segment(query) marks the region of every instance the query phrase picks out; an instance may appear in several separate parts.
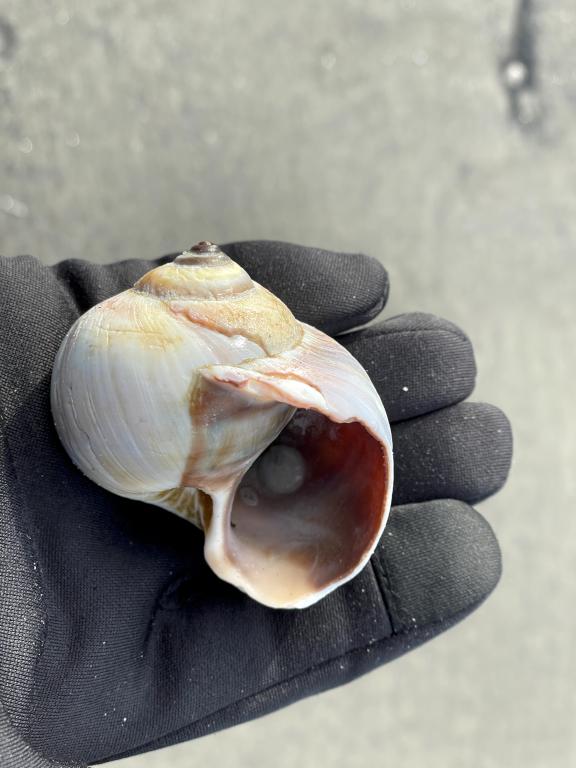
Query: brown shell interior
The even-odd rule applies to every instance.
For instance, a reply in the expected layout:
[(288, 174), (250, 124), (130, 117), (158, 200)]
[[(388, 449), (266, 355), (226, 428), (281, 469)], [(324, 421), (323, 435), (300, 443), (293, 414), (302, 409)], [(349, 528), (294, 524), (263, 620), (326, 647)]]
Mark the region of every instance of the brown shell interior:
[[(373, 546), (381, 525), (389, 475), (385, 448), (359, 423), (334, 423), (322, 414), (309, 410), (298, 410), (292, 420), (270, 447), (262, 454), (242, 480), (234, 497), (230, 519), (229, 556), (253, 589), (273, 603), (286, 604), (322, 591), (351, 574)], [(304, 460), (305, 472), (303, 484), (294, 493), (280, 494), (271, 493), (262, 482), (260, 469), (268, 451), (280, 444), (298, 450)]]

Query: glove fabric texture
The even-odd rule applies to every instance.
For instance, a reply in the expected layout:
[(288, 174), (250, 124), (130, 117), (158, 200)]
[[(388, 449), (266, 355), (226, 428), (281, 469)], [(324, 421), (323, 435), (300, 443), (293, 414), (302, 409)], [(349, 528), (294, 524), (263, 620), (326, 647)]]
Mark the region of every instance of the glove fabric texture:
[(78, 316), (96, 303), (132, 285), (147, 270), (172, 258), (99, 265), (73, 260), (48, 268), (32, 257), (0, 258), (0, 589), (0, 764), (5, 768), (79, 767), (132, 755), (202, 736), (269, 713), (300, 699), (345, 683), (433, 638), (473, 611), (495, 587), (501, 571), (499, 547), (488, 523), (470, 506), (497, 491), (504, 484), (511, 461), (511, 434), (507, 419), (495, 406), (463, 402), (473, 391), (476, 369), (471, 345), (466, 335), (450, 322), (420, 312), (400, 316), (354, 331), (382, 311), (389, 291), (386, 270), (373, 258), (271, 242), (251, 242), (222, 246), (225, 251), (288, 304), (298, 318), (336, 336), (367, 369), (383, 400), (392, 424), (396, 474), (392, 515), (372, 560), (359, 576), (308, 610), (268, 610), (217, 578), (203, 561), (203, 534), (187, 522), (160, 509), (114, 496), (88, 480), (72, 465), (55, 432), (49, 402), (51, 367), (62, 339)]

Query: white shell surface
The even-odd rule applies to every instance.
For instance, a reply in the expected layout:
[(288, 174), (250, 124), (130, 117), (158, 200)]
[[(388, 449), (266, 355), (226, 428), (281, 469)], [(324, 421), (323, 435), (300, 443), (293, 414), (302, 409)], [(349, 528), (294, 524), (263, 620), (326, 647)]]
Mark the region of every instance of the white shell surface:
[(197, 325), (191, 334), (189, 325), (170, 314), (157, 298), (128, 290), (88, 311), (72, 328), (59, 351), (54, 366), (52, 382), (52, 408), (58, 433), (74, 463), (90, 478), (110, 491), (123, 495), (142, 496), (179, 486), (189, 455), (196, 450), (208, 460), (207, 452), (201, 451), (205, 436), (192, 421), (189, 413), (191, 389), (195, 386), (200, 368), (225, 360), (238, 363), (263, 354), (259, 346), (242, 337), (228, 337)]
[[(305, 608), (353, 577), (367, 562), (376, 545), (389, 513), (393, 474), (390, 428), (380, 398), (361, 365), (339, 343), (312, 327), (297, 323), (284, 305), (255, 282), (245, 286), (246, 274), (220, 255), (214, 268), (202, 256), (202, 266), (191, 267), (192, 281), (186, 285), (187, 256), (176, 269), (171, 264), (146, 274), (137, 286), (93, 307), (74, 324), (63, 342), (54, 364), (51, 395), (53, 414), (59, 437), (74, 463), (87, 477), (113, 493), (161, 506), (188, 519), (205, 529), (205, 559), (218, 575), (267, 606), (289, 608)], [(323, 474), (314, 468), (316, 447), (333, 468), (332, 474)], [(234, 295), (222, 296), (228, 270), (232, 270)], [(200, 276), (206, 268), (211, 279), (210, 290), (203, 291)]]

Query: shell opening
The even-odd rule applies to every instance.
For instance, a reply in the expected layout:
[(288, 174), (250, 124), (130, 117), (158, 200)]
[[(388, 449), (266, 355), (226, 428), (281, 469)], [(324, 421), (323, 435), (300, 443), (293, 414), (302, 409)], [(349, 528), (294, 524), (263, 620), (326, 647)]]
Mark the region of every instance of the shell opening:
[(309, 596), (330, 591), (354, 572), (360, 562), (364, 563), (374, 547), (382, 519), (383, 500), (387, 497), (387, 458), (380, 442), (359, 422), (337, 423), (318, 412), (300, 409), (270, 447), (261, 455), (242, 479), (232, 502), (227, 547), (230, 560), (242, 575), (245, 588), (270, 605), (294, 606), (307, 604)]

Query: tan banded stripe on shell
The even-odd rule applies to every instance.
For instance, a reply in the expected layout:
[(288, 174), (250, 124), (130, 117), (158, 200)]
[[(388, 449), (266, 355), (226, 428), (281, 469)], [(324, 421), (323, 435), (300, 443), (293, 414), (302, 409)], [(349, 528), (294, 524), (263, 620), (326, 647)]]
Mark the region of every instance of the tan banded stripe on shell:
[(296, 346), (302, 338), (302, 328), (285, 304), (269, 291), (251, 279), (245, 271), (220, 250), (212, 250), (196, 254), (191, 250), (183, 253), (173, 262), (151, 270), (138, 280), (133, 290), (162, 299), (176, 316), (231, 337), (238, 335), (248, 339), (259, 345), (266, 354), (271, 356), (279, 354)]

